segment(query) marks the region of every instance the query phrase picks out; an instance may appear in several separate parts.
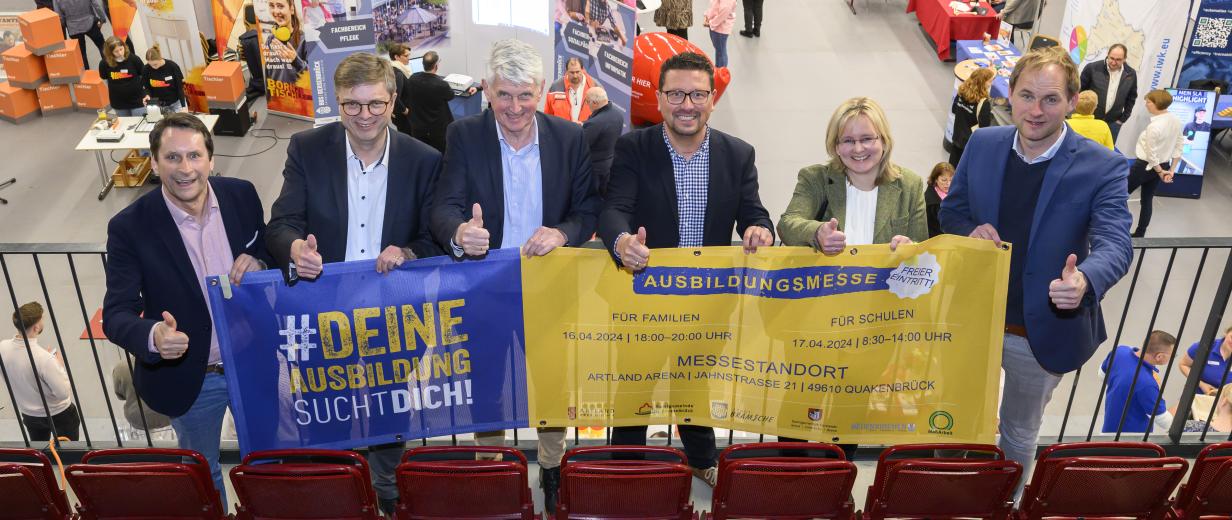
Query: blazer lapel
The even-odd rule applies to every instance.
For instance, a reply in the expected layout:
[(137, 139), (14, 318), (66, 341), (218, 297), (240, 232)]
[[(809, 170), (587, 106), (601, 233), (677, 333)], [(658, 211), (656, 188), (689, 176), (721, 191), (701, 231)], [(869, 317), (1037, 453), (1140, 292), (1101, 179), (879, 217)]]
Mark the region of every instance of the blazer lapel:
[(704, 211), (703, 230), (703, 243), (709, 243), (705, 238), (706, 223), (712, 222), (712, 217), (725, 208), (716, 208), (722, 199), (721, 195), (724, 191), (731, 192), (732, 183), (729, 174), (730, 168), (727, 159), (729, 155), (725, 140), (719, 137), (717, 131), (711, 131), (709, 146), (709, 167), (707, 183), (707, 203)]
[[(985, 148), (986, 153), (993, 154), (988, 162), (989, 168), (985, 170), (978, 169), (968, 170), (969, 182), (972, 186), (970, 191), (973, 196), (981, 195), (986, 198), (977, 208), (977, 219), (982, 223), (990, 223), (994, 228), (999, 227), (999, 208), (1002, 189), (1008, 157), (1008, 153), (1013, 153), (1012, 148), (1017, 131), (1010, 127), (1004, 134), (999, 144)], [(987, 207), (987, 213), (983, 215), (978, 214), (978, 207)], [(977, 164), (978, 160), (971, 163)]]
[(888, 243), (892, 237), (889, 227), (892, 217), (898, 213), (898, 208), (902, 190), (901, 181), (897, 180), (893, 182), (882, 184), (878, 189), (878, 193), (874, 225), (874, 243)]
[(503, 183), (504, 179), (500, 139), (497, 131), (495, 118), (491, 108), (484, 111), (483, 140), (483, 150), (488, 162), (489, 174), (487, 178), (492, 195), (490, 207), (483, 207), (483, 212), (491, 216), (485, 219), (485, 225), (490, 232), (494, 247), (499, 248), (503, 238), (504, 194)]
[[(666, 195), (668, 200), (667, 214), (672, 218), (672, 230), (679, 230), (678, 200), (674, 177), (674, 167), (671, 154), (664, 139), (662, 122), (653, 128), (648, 137), (651, 141), (650, 149), (655, 157), (651, 158), (651, 164), (657, 163), (666, 165), (665, 169), (659, 170), (652, 167), (649, 171), (659, 176), (663, 191)], [(714, 160), (710, 165), (714, 166)]]
[[(542, 193), (542, 222), (546, 225), (550, 222), (549, 215), (556, 215), (555, 207), (558, 203), (569, 201), (570, 197), (568, 188), (572, 184), (560, 178), (564, 173), (565, 169), (561, 163), (563, 145), (555, 139), (555, 135), (547, 131), (546, 116), (537, 112), (535, 116), (538, 127), (538, 132)], [(552, 192), (555, 191), (559, 192), (561, 188), (566, 188), (564, 199)]]
[(1079, 142), (1077, 133), (1071, 129), (1068, 129), (1063, 142), (1045, 172), (1043, 180), (1033, 214), (1029, 243), (1034, 244), (1037, 231), (1040, 227), (1041, 221), (1045, 211), (1059, 184), (1072, 164), (1076, 147)]
[(823, 191), (828, 205), (828, 210), (832, 218), (838, 219), (840, 230), (845, 229), (846, 205), (846, 178), (843, 169), (834, 170), (827, 168), (824, 175), (825, 183), (823, 187)]
[[(387, 130), (391, 132), (389, 140), (388, 160), (386, 164), (387, 177), (386, 196), (380, 247), (383, 248), (394, 243), (393, 236), (395, 232), (395, 226), (399, 224), (398, 215), (404, 214), (401, 210), (403, 204), (405, 204), (411, 192), (409, 178), (411, 173), (408, 168), (396, 168), (394, 164), (398, 149), (396, 140), (391, 133), (396, 131), (392, 126)], [(410, 222), (401, 222), (406, 225)]]
[(345, 239), (349, 224), (349, 210), (347, 192), (348, 160), (345, 128), (339, 122), (335, 130), (333, 142), (329, 149), (324, 151), (327, 155), (327, 164), (333, 164), (332, 168), (326, 170), (335, 199), (335, 206), (338, 212), (336, 222), (340, 229), (344, 238), (343, 249), (345, 253)]

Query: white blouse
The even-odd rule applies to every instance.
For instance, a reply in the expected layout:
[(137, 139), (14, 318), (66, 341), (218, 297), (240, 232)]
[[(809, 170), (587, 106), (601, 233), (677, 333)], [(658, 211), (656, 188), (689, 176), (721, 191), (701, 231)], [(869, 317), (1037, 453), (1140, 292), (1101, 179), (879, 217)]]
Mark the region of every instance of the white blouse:
[(846, 185), (846, 200), (845, 229), (841, 230), (845, 233), (847, 246), (872, 244), (874, 239), (876, 208), (879, 188), (875, 186), (871, 191), (862, 191), (848, 181)]

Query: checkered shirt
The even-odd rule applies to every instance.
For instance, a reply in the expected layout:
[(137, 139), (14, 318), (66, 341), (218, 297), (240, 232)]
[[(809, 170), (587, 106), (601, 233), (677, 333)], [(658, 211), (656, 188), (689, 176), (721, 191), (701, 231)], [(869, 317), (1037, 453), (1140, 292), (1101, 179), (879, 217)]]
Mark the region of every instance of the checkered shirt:
[(710, 156), (710, 129), (706, 128), (706, 135), (702, 145), (694, 155), (687, 160), (674, 149), (664, 127), (663, 137), (671, 158), (676, 189), (679, 232), (679, 240), (678, 247), (699, 247), (703, 245), (704, 237), (704, 224), (707, 202)]

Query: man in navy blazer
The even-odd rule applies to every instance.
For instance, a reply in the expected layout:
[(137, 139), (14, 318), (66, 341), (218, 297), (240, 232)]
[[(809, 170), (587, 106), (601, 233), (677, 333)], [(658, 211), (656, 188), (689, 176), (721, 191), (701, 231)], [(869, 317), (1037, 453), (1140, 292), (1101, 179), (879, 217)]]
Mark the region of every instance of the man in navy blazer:
[(600, 196), (605, 198), (616, 141), (621, 135), (627, 119), (625, 113), (609, 101), (606, 91), (602, 86), (595, 86), (585, 93), (586, 102), (591, 109), (591, 115), (582, 125), (591, 155), (593, 174)]
[[(317, 278), (327, 263), (376, 259), (376, 272), (385, 274), (407, 260), (439, 255), (440, 250), (431, 238), (428, 228), (431, 195), (440, 164), (440, 154), (428, 145), (390, 128), (396, 92), (395, 76), (390, 62), (367, 53), (355, 53), (341, 60), (333, 79), (342, 121), (295, 134), (288, 148), (282, 191), (273, 206), (267, 235), (269, 250), (290, 281)], [(402, 440), (368, 447), (371, 476), (381, 510), (392, 516), (398, 495), (394, 474), (404, 448)]]
[(161, 120), (150, 133), (153, 167), (162, 179), (161, 188), (143, 195), (111, 219), (108, 226), (106, 277), (107, 289), (102, 312), (105, 336), (135, 357), (133, 383), (141, 398), (152, 410), (170, 416), (181, 448), (197, 450), (206, 457), (225, 509), (226, 501), (218, 458), (222, 423), (229, 399), (204, 284), (206, 276), (227, 275), (236, 282), (241, 281), (244, 273), (264, 268), (264, 211), (254, 186), (248, 181), (211, 176), (213, 145), (209, 130), (193, 115), (178, 112)]
[[(739, 139), (706, 126), (713, 107), (713, 67), (706, 57), (693, 53), (684, 53), (665, 60), (660, 73), (660, 91), (655, 94), (665, 123), (625, 134), (618, 140), (604, 207), (600, 217), (599, 233), (618, 265), (637, 271), (645, 268), (652, 248), (731, 246), (733, 227), (742, 238), (747, 253), (759, 247), (773, 245), (772, 220), (760, 201), (754, 147)], [(678, 426), (689, 464), (694, 468), (694, 474), (712, 487), (716, 483), (716, 448), (713, 428), (688, 425)], [(614, 427), (611, 444), (646, 444), (646, 426)]]
[[(547, 116), (537, 111), (544, 88), (542, 59), (532, 46), (516, 40), (501, 40), (493, 45), (483, 86), (491, 101), (491, 108), (480, 114), (459, 120), (448, 127), (445, 164), (435, 197), (431, 226), (435, 237), (455, 259), (480, 258), (491, 248), (519, 248), (526, 257), (547, 255), (557, 247), (582, 245), (592, 237), (600, 204), (591, 175), (591, 161), (581, 126), (563, 119)], [(560, 474), (559, 466), (565, 449), (565, 428), (540, 428), (538, 456), (540, 479), (548, 512), (554, 512)], [(503, 445), (504, 431), (476, 433), (476, 441), (481, 444)]]
[(1018, 62), (1010, 79), (1014, 126), (982, 129), (973, 134), (939, 214), (943, 232), (1013, 244), (1007, 298), (1002, 365), (1006, 377), (1000, 412), (1000, 445), (1009, 457), (1028, 469), (1034, 457), (1043, 411), (1062, 375), (1082, 366), (1106, 337), (1100, 306), (1103, 296), (1126, 272), (1131, 261), (1130, 214), (1127, 205), (1127, 163), (1125, 158), (1072, 131), (1064, 122), (1066, 114), (1074, 109), (1079, 91), (1077, 68), (1065, 53), (1056, 47), (1031, 51)]

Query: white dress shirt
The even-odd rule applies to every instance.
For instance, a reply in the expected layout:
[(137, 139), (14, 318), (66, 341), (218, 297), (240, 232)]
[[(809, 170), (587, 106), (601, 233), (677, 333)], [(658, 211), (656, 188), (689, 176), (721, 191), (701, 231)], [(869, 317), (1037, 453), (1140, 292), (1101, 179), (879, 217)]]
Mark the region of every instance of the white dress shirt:
[(367, 259), (375, 259), (380, 253), (386, 203), (388, 180), (388, 162), (391, 137), (387, 129), (385, 149), (382, 157), (373, 164), (365, 165), (353, 151), (348, 136), (346, 140), (347, 168), (347, 239), (345, 261)]
[(583, 81), (567, 91), (571, 110), (571, 121), (578, 122), (584, 101), (584, 95), (583, 88), (587, 82)]
[[(1105, 113), (1110, 112), (1115, 103), (1114, 103), (1124, 69), (1113, 71), (1109, 70), (1109, 79), (1105, 102)], [(1132, 104), (1135, 100), (1129, 100)]]
[(874, 239), (876, 210), (879, 189), (876, 185), (871, 191), (864, 191), (854, 186), (851, 182), (846, 181), (846, 210), (844, 223), (845, 227), (844, 232), (847, 246), (872, 244)]
[[(18, 408), (22, 414), (34, 417), (47, 417), (48, 410), (53, 416), (65, 410), (72, 404), (71, 387), (65, 368), (55, 359), (54, 355), (38, 345), (37, 339), (30, 339), (30, 348), (28, 354), (24, 339), (19, 334), (16, 338), (0, 341), (0, 360), (4, 363)], [(43, 407), (43, 403), (38, 390), (40, 385), (48, 406), (47, 412)], [(38, 374), (37, 378), (29, 360), (32, 355)]]
[[(1173, 159), (1182, 155), (1185, 140), (1182, 130), (1182, 125), (1179, 119), (1170, 113), (1165, 112), (1151, 117), (1149, 124), (1139, 136), (1135, 150), (1136, 157), (1146, 162), (1148, 170), (1153, 170), (1155, 166), (1166, 163), (1170, 163)], [(1174, 170), (1179, 165), (1171, 164)]]

